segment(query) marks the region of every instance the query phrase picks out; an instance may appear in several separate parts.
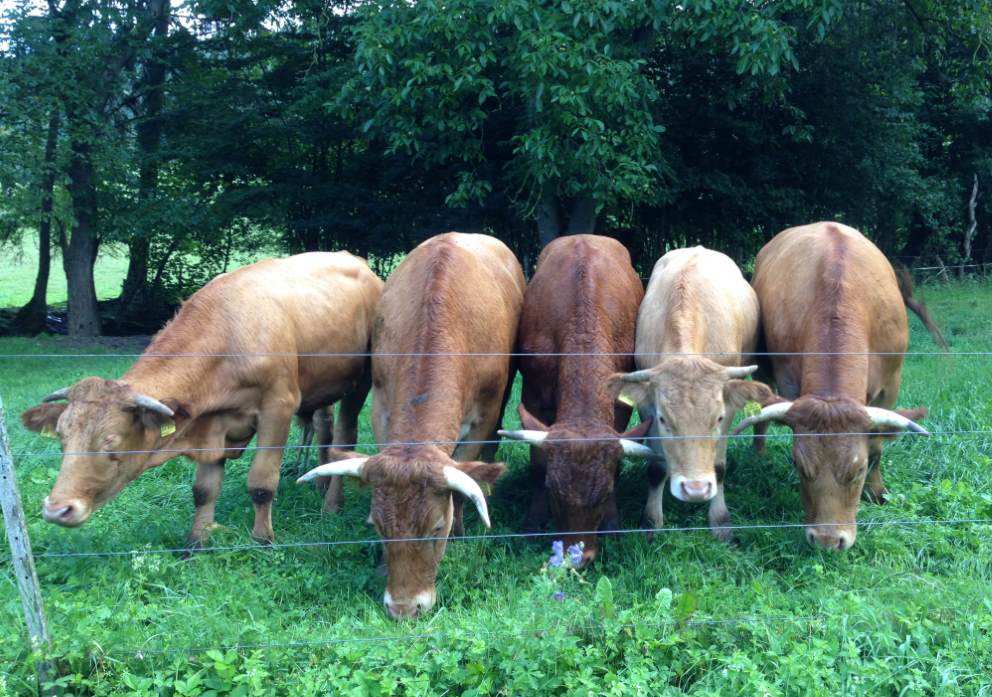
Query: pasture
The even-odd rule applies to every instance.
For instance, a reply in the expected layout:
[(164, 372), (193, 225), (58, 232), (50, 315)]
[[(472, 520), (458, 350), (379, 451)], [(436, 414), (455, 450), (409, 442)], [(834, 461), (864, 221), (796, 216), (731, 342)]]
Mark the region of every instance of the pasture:
[[(992, 520), (992, 356), (907, 357), (899, 406), (928, 405), (930, 438), (906, 436), (887, 447), (882, 463), (892, 499), (884, 507), (862, 502), (857, 545), (843, 554), (818, 551), (804, 542), (801, 527), (740, 528), (734, 547), (717, 542), (705, 529), (705, 509), (666, 498), (666, 530), (649, 539), (640, 532), (608, 538), (598, 561), (580, 574), (544, 568), (553, 538), (497, 537), (518, 531), (528, 503), (527, 446), (504, 442), (499, 455), (510, 467), (491, 495), (492, 540), (467, 506), (465, 539), (450, 542), (439, 573), (437, 610), (421, 619), (400, 624), (388, 619), (381, 605), (384, 577), (375, 572), (379, 557), (374, 531), (366, 522), (369, 493), (349, 481), (342, 514), (322, 516), (317, 492), (295, 483), (297, 451), (287, 451), (274, 514), (277, 543), (272, 549), (254, 546), (249, 536), (253, 514), (245, 486), (248, 457), (229, 463), (210, 545), (224, 548), (186, 558), (170, 549), (182, 547), (192, 517), (192, 465), (176, 460), (147, 473), (77, 531), (45, 525), (37, 511), (59, 468), (57, 443), (23, 430), (17, 416), (49, 391), (89, 375), (119, 376), (133, 359), (109, 354), (120, 349), (48, 339), (0, 339), (0, 385), (64, 691), (68, 694), (208, 695), (247, 694), (697, 694), (992, 694), (992, 526), (963, 521)], [(731, 442), (726, 498), (737, 526), (801, 523), (802, 513), (786, 428), (775, 426), (765, 458), (753, 455), (748, 437)], [(992, 351), (992, 286), (962, 282), (924, 288), (926, 300), (955, 352)], [(0, 696), (29, 692), (33, 679), (15, 585), (5, 562), (0, 582)], [(637, 528), (646, 492), (644, 464), (627, 462), (619, 486), (622, 525)], [(914, 316), (910, 352), (939, 350)], [(503, 424), (516, 428), (519, 378)], [(371, 540), (360, 544), (281, 546), (286, 543)], [(373, 442), (366, 405), (359, 440)], [(115, 556), (58, 556), (78, 552), (125, 552)]]

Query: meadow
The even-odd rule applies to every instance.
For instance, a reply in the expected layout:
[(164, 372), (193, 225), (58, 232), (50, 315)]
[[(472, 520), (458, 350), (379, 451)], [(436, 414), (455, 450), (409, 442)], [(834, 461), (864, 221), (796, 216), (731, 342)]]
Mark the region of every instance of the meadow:
[[(424, 618), (400, 624), (389, 620), (380, 605), (385, 578), (375, 571), (380, 557), (376, 543), (280, 547), (295, 542), (371, 540), (367, 491), (348, 482), (342, 514), (322, 516), (318, 492), (295, 484), (297, 452), (288, 452), (273, 514), (278, 544), (268, 549), (251, 543), (252, 508), (245, 488), (248, 455), (229, 464), (211, 544), (230, 548), (188, 557), (168, 550), (181, 547), (192, 517), (192, 465), (176, 460), (145, 474), (78, 530), (45, 525), (38, 510), (59, 469), (58, 443), (24, 431), (17, 416), (49, 391), (89, 375), (119, 376), (133, 359), (115, 355), (74, 358), (74, 353), (108, 354), (107, 344), (69, 346), (58, 338), (0, 339), (0, 395), (3, 399), (64, 693), (84, 695), (436, 695), (605, 694), (992, 695), (992, 542), (989, 525), (972, 522), (992, 518), (992, 356), (907, 357), (899, 406), (929, 406), (929, 438), (905, 436), (887, 447), (882, 464), (892, 497), (884, 507), (861, 502), (858, 544), (844, 554), (812, 549), (797, 527), (744, 527), (733, 546), (719, 543), (705, 529), (705, 509), (666, 498), (666, 530), (649, 539), (640, 532), (610, 537), (595, 565), (579, 573), (546, 568), (552, 537), (527, 539), (497, 536), (519, 531), (528, 500), (526, 445), (504, 443), (499, 453), (509, 468), (489, 499), (494, 528), (485, 538), (452, 541), (440, 566), (437, 610)], [(755, 456), (746, 437), (731, 443), (726, 497), (736, 525), (793, 524), (803, 521), (797, 478), (791, 463), (788, 430), (774, 426), (766, 456)], [(926, 287), (927, 302), (956, 352), (992, 351), (992, 287), (972, 281)], [(0, 695), (27, 694), (34, 681), (16, 589), (6, 559), (0, 574)], [(622, 524), (637, 528), (646, 493), (645, 465), (627, 461), (619, 485)], [(912, 318), (911, 352), (938, 351), (921, 324)], [(504, 423), (516, 427), (519, 378)], [(466, 508), (466, 533), (485, 534), (473, 511)], [(63, 553), (125, 551), (120, 556), (58, 556)], [(365, 410), (359, 440), (374, 441)]]

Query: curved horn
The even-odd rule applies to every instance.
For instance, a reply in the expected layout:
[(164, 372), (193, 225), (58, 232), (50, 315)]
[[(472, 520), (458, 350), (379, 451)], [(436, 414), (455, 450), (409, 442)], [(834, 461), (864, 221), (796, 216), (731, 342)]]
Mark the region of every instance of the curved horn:
[(297, 479), (297, 483), (301, 483), (312, 480), (319, 477), (330, 476), (349, 476), (360, 477), (364, 464), (370, 458), (366, 457), (356, 457), (334, 462), (322, 464), (312, 469)]
[(907, 430), (924, 435), (931, 435), (927, 430), (912, 420), (896, 412), (882, 408), (868, 406), (866, 409), (873, 425), (878, 426), (893, 427), (902, 430)]
[(44, 397), (41, 402), (46, 403), (68, 399), (69, 387), (65, 387), (55, 391)]
[(545, 431), (522, 429), (520, 430), (499, 430), (498, 434), (503, 437), (517, 441), (524, 441), (534, 446), (541, 447), (549, 433)]
[(727, 367), (724, 372), (729, 379), (741, 379), (748, 376), (757, 371), (758, 367), (757, 365), (751, 365), (747, 366), (741, 366)]
[(649, 447), (626, 438), (620, 438), (619, 441), (624, 453), (626, 456), (646, 458), (651, 457), (657, 457), (653, 450)]
[(785, 414), (791, 408), (793, 403), (791, 402), (780, 402), (764, 407), (759, 414), (744, 419), (733, 431), (733, 435), (737, 435), (749, 427), (769, 421), (781, 421)]
[(635, 383), (649, 381), (653, 375), (653, 369), (644, 369), (621, 375), (621, 382)]
[(174, 411), (166, 405), (155, 399), (143, 394), (136, 394), (135, 398), (135, 402), (137, 406), (168, 417), (174, 417)]
[(491, 527), (486, 500), (479, 484), (467, 474), (453, 466), (443, 466), (444, 477), (449, 488), (463, 494), (474, 503), (483, 522), (487, 528)]

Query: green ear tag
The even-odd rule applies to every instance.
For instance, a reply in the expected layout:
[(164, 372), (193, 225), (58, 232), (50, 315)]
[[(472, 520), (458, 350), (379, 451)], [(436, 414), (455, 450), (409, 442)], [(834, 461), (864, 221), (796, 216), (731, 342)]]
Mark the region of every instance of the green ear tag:
[(162, 437), (166, 437), (173, 434), (176, 430), (175, 422), (169, 421), (162, 425), (160, 433)]
[(753, 401), (749, 401), (744, 407), (741, 412), (745, 418), (758, 415), (762, 411), (762, 406), (757, 402)]
[(617, 401), (626, 405), (633, 408), (636, 407), (634, 400), (627, 395), (621, 392), (617, 397)]
[(50, 426), (46, 426), (41, 430), (40, 435), (47, 438), (58, 439), (59, 437), (55, 430)]

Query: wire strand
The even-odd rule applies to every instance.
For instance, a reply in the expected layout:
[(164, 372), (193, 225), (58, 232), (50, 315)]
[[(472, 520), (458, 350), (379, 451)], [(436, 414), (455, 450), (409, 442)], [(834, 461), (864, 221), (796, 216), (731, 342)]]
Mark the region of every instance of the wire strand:
[(249, 357), (346, 358), (427, 357), (510, 357), (514, 358), (579, 356), (584, 357), (666, 357), (683, 356), (706, 357), (734, 357), (739, 356), (743, 359), (754, 357), (797, 356), (887, 356), (920, 357), (992, 357), (992, 351), (968, 351), (962, 352), (942, 351), (891, 352), (712, 352), (505, 352), (486, 352), (195, 352), (155, 353), (10, 353), (0, 354), (0, 359), (102, 358), (228, 358)]
[[(528, 441), (509, 439), (486, 439), (482, 440), (447, 440), (397, 441), (320, 445), (273, 445), (269, 446), (253, 445), (218, 448), (174, 448), (110, 451), (64, 451), (58, 450), (18, 451), (18, 456), (44, 457), (67, 456), (124, 455), (170, 453), (176, 456), (188, 453), (209, 452), (244, 452), (252, 450), (310, 450), (324, 448), (343, 450), (353, 450), (357, 448), (375, 448), (379, 450), (392, 447), (404, 447), (454, 445), (511, 445), (530, 446)], [(819, 438), (857, 436), (890, 437), (894, 435), (923, 437), (992, 435), (992, 429), (953, 430), (933, 431), (926, 434), (908, 431), (897, 434), (886, 434), (875, 432), (794, 433), (767, 433), (762, 435), (749, 433), (718, 435), (700, 435), (678, 436), (674, 435), (640, 436), (633, 440), (644, 441), (748, 440), (770, 438), (814, 437)], [(613, 442), (626, 439), (618, 436), (603, 436), (546, 438), (542, 443)]]
[[(809, 527), (807, 523), (761, 523), (757, 524), (733, 524), (713, 526), (690, 526), (651, 528), (625, 528), (608, 530), (520, 532), (451, 536), (432, 536), (397, 538), (372, 537), (359, 539), (307, 541), (261, 544), (249, 544), (200, 547), (52, 552), (41, 552), (33, 555), (37, 559), (104, 557), (121, 557), (151, 555), (222, 553), (246, 551), (271, 551), (298, 548), (324, 548), (344, 546), (364, 546), (388, 543), (411, 543), (445, 541), (451, 542), (554, 538), (559, 539), (576, 536), (603, 536), (656, 533), (665, 534), (699, 532), (708, 532), (713, 529), (741, 531), (756, 530), (792, 529)], [(884, 527), (912, 527), (928, 525), (941, 526), (974, 525), (992, 525), (992, 518), (960, 518), (956, 519), (878, 519), (857, 521), (857, 526), (867, 531)], [(851, 524), (842, 522), (830, 523), (817, 523), (817, 527), (843, 527)]]

